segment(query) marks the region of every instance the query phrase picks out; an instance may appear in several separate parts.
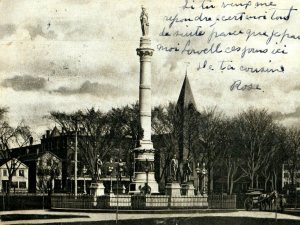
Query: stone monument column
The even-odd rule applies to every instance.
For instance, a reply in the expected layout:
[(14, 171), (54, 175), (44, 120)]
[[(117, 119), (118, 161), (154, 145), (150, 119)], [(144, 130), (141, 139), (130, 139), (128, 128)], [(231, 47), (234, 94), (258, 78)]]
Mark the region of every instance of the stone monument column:
[(148, 34), (149, 29), (148, 16), (146, 9), (142, 7), (142, 12), (140, 17), (143, 36), (140, 39), (140, 45), (137, 50), (137, 54), (140, 60), (140, 74), (139, 97), (139, 112), (141, 128), (143, 129), (143, 138), (139, 141), (140, 145), (139, 147), (133, 150), (134, 158), (134, 175), (133, 182), (130, 186), (130, 193), (138, 193), (147, 183), (151, 190), (151, 193), (158, 193), (158, 185), (155, 179), (154, 162), (154, 157), (155, 149), (153, 148), (153, 144), (151, 140), (151, 58), (154, 51), (151, 47), (151, 40)]
[(140, 37), (140, 48), (137, 49), (137, 53), (140, 58), (140, 84), (139, 89), (140, 123), (143, 130), (143, 139), (139, 141), (141, 145), (149, 149), (153, 149), (151, 138), (151, 58), (153, 54), (154, 49), (151, 48), (151, 41), (149, 37)]

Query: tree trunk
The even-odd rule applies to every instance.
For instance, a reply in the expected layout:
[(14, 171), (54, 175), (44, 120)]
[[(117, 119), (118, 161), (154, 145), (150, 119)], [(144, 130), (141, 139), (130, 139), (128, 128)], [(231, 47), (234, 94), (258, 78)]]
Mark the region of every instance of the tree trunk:
[(165, 177), (165, 182), (168, 178), (169, 174), (168, 173), (170, 172), (167, 171), (167, 167), (169, 167), (168, 163), (165, 161), (165, 164), (163, 168), (159, 179), (158, 178), (158, 182), (161, 182), (163, 177), (164, 179)]
[(229, 194), (232, 195), (234, 184), (233, 174), (232, 173), (230, 185), (230, 189)]
[(251, 186), (249, 187), (253, 189), (254, 185), (254, 175), (252, 173), (250, 176), (251, 183), (250, 184)]
[(9, 195), (11, 190), (12, 182), (12, 174), (8, 176), (7, 188), (6, 193), (7, 191), (7, 195)]
[(211, 168), (210, 171), (209, 175), (210, 179), (209, 177), (210, 182), (209, 186), (211, 187), (209, 188), (210, 190), (209, 194), (210, 193), (214, 192), (213, 191), (213, 168)]
[(226, 188), (227, 193), (229, 193), (231, 184), (230, 181), (229, 175), (230, 176), (228, 173), (227, 180), (227, 190)]
[(256, 179), (256, 188), (259, 188), (259, 178), (257, 174)]
[(276, 190), (274, 188), (274, 177), (273, 175), (270, 181), (271, 183), (271, 191), (272, 191)]
[(277, 177), (275, 173), (274, 174), (274, 190), (277, 190)]
[(267, 178), (265, 179), (264, 190), (267, 191), (267, 187), (268, 179)]
[(230, 186), (231, 171), (231, 168), (229, 165), (228, 169), (227, 178), (227, 193), (229, 193), (230, 189), (231, 184)]

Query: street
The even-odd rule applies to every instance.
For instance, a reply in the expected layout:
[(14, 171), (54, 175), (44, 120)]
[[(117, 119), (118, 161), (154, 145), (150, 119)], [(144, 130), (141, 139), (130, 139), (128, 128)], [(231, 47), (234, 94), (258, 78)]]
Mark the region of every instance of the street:
[[(215, 212), (203, 210), (203, 212), (193, 213), (185, 213), (183, 209), (182, 213), (171, 214), (171, 212), (163, 214), (139, 214), (135, 213), (131, 214), (119, 213), (118, 218), (120, 224), (135, 224), (136, 221), (139, 224), (143, 224), (142, 219), (146, 220), (148, 224), (152, 224), (151, 222), (156, 221), (155, 224), (191, 224), (195, 220), (197, 224), (215, 224), (220, 222), (223, 224), (253, 224), (253, 221), (261, 221), (256, 223), (259, 224), (300, 224), (300, 217), (286, 214), (277, 213), (277, 223), (276, 222), (276, 216), (275, 212), (245, 211), (237, 211), (219, 212), (216, 210)], [(116, 213), (84, 212), (60, 212), (44, 210), (26, 210), (24, 211), (9, 211), (0, 213), (1, 219), (10, 216), (16, 215), (27, 216), (27, 218), (23, 220), (2, 221), (2, 225), (15, 224), (112, 224), (116, 223)], [(31, 219), (30, 216), (34, 216), (40, 219)], [(131, 222), (126, 220), (133, 220)]]

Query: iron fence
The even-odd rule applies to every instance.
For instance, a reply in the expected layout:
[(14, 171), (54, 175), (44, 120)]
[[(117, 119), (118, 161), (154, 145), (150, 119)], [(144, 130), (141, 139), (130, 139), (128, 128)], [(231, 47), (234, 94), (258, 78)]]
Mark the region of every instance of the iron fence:
[(171, 197), (170, 206), (170, 208), (207, 208), (208, 206), (207, 198), (206, 197), (196, 196), (174, 196), (176, 197)]
[(93, 196), (87, 195), (78, 195), (75, 199), (75, 196), (73, 195), (52, 195), (51, 198), (51, 208), (66, 208), (73, 209), (71, 208), (90, 209), (95, 208), (95, 207), (97, 204), (97, 197), (96, 200)]
[(159, 195), (135, 195), (137, 196), (132, 196), (132, 208), (135, 209), (159, 209), (168, 208), (169, 204), (169, 196)]
[(114, 209), (118, 207), (118, 208), (125, 209), (131, 209), (131, 196), (127, 195), (117, 195), (119, 196), (113, 195), (107, 195), (103, 196), (97, 197), (97, 203), (96, 208)]
[(208, 205), (210, 209), (236, 209), (236, 195), (209, 195), (208, 200)]
[(93, 209), (132, 209), (136, 210), (149, 209), (157, 209), (180, 208), (199, 209), (203, 208), (220, 209), (236, 209), (236, 195), (226, 196), (216, 195), (212, 195), (207, 198), (200, 196), (179, 196), (157, 195), (118, 195), (120, 196), (112, 195), (107, 195), (95, 197), (89, 195), (77, 196), (77, 198), (71, 195), (53, 195), (51, 199), (51, 208), (70, 208)]

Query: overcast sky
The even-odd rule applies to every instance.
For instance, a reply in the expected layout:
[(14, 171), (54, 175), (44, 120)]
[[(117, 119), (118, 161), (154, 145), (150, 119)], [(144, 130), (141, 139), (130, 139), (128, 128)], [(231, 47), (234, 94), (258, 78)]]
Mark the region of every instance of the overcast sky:
[[(285, 75), (278, 74), (253, 75), (236, 71), (212, 72), (196, 70), (198, 63), (206, 59), (210, 62), (217, 62), (221, 60), (234, 60), (237, 64), (246, 62), (251, 65), (259, 64), (262, 66), (268, 64), (269, 59), (265, 56), (252, 55), (241, 59), (236, 55), (217, 56), (213, 55), (189, 57), (181, 54), (170, 54), (156, 50), (157, 44), (175, 45), (182, 41), (175, 38), (160, 37), (159, 34), (165, 25), (163, 20), (166, 15), (174, 15), (182, 10), (183, 0), (178, 1), (130, 1), (70, 0), (1, 0), (0, 5), (0, 104), (9, 108), (9, 120), (14, 125), (23, 120), (33, 128), (36, 137), (40, 137), (44, 130), (53, 125), (43, 117), (53, 110), (70, 112), (80, 109), (95, 107), (106, 111), (112, 108), (136, 102), (138, 98), (139, 74), (139, 59), (136, 52), (141, 34), (139, 18), (142, 4), (147, 8), (150, 24), (150, 33), (155, 51), (152, 60), (152, 105), (165, 104), (171, 101), (176, 101), (185, 75), (186, 66), (185, 62), (190, 62), (188, 73), (198, 110), (216, 106), (230, 116), (251, 107), (266, 108), (275, 115), (276, 119), (287, 126), (300, 126), (300, 92), (299, 59), (300, 41), (291, 40), (286, 43), (289, 54), (272, 57), (272, 65), (285, 64)], [(216, 25), (215, 28), (223, 31), (247, 27), (260, 30), (282, 29), (286, 27), (291, 32), (299, 36), (299, 11), (295, 11), (288, 22), (265, 24), (259, 22), (246, 24), (230, 23)], [(245, 83), (258, 83), (264, 91), (229, 91), (230, 84), (239, 78)], [(278, 0), (278, 8), (288, 8), (293, 4), (297, 8), (297, 1), (289, 1), (288, 5), (284, 5), (286, 1)], [(219, 39), (223, 43), (243, 43), (243, 39), (233, 37), (229, 39)], [(208, 41), (198, 39), (197, 46), (206, 46)], [(220, 13), (220, 9), (211, 13)], [(181, 23), (178, 27), (188, 25)], [(257, 42), (260, 47), (263, 42)]]

